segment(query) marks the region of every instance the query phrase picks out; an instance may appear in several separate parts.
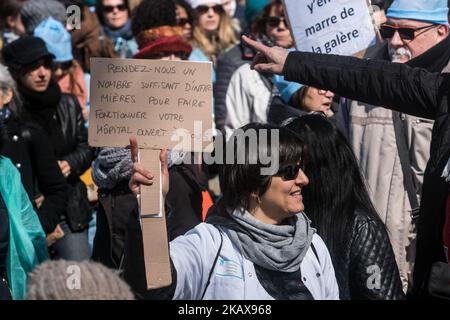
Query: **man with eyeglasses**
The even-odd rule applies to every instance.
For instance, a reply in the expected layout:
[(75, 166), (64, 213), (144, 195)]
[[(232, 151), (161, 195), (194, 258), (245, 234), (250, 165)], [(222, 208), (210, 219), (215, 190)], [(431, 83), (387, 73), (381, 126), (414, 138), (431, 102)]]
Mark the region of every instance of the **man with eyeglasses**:
[[(450, 195), (449, 191), (450, 163), (450, 117), (449, 113), (450, 93), (450, 76), (446, 69), (446, 61), (442, 62), (440, 56), (448, 51), (447, 37), (443, 39), (427, 51), (407, 63), (411, 66), (374, 59), (366, 59), (301, 52), (290, 52), (280, 47), (270, 48), (243, 36), (245, 42), (258, 51), (252, 65), (256, 71), (282, 75), (289, 81), (294, 81), (335, 91), (339, 95), (375, 105), (382, 105), (390, 109), (434, 120), (430, 150), (430, 156), (424, 174), (421, 192), (420, 212), (418, 219), (417, 247), (413, 278), (412, 297), (428, 298), (448, 295), (448, 271), (450, 267), (449, 247), (450, 221)], [(373, 130), (380, 142), (371, 146), (372, 156), (377, 158), (376, 168), (373, 172), (374, 176), (397, 168), (401, 163), (397, 158), (390, 162), (384, 157), (393, 150), (388, 148), (390, 141), (386, 135), (392, 118), (388, 117), (373, 119), (366, 116), (358, 118), (362, 126), (366, 123), (365, 132)], [(416, 1), (409, 6), (408, 15), (415, 13), (413, 20), (426, 19), (435, 24), (446, 24), (448, 9), (446, 1)], [(407, 3), (395, 2), (388, 15), (406, 13)], [(402, 222), (407, 225), (410, 211), (390, 232), (391, 238), (400, 232), (405, 232)], [(410, 207), (406, 190), (389, 190), (390, 193), (407, 203), (406, 208)], [(410, 154), (416, 151), (419, 137), (415, 136), (410, 139)], [(378, 123), (383, 126), (377, 131), (370, 127)], [(397, 184), (402, 182), (405, 189), (406, 175), (401, 181), (396, 177)], [(407, 137), (411, 137), (412, 132), (406, 130), (402, 133)], [(388, 224), (393, 222), (390, 216), (384, 220)], [(427, 69), (423, 68), (424, 60), (428, 62)], [(436, 72), (428, 72), (437, 68), (441, 69)], [(368, 105), (367, 110), (372, 112), (372, 108)], [(438, 26), (433, 32), (439, 31)], [(430, 29), (429, 37), (433, 36)], [(353, 112), (352, 118), (357, 119)], [(446, 213), (448, 220), (446, 224)]]
[[(420, 197), (425, 169), (429, 156), (433, 121), (389, 110), (381, 106), (375, 106), (350, 99), (343, 108), (346, 121), (345, 127), (361, 168), (367, 180), (373, 201), (379, 214), (388, 227), (404, 287), (405, 293), (411, 283), (411, 278), (416, 248), (415, 243)], [(441, 72), (450, 68), (450, 41), (447, 20), (447, 1), (443, 0), (395, 0), (387, 11), (387, 22), (381, 25), (379, 31), (386, 43), (374, 54), (374, 58), (421, 67), (433, 72)]]

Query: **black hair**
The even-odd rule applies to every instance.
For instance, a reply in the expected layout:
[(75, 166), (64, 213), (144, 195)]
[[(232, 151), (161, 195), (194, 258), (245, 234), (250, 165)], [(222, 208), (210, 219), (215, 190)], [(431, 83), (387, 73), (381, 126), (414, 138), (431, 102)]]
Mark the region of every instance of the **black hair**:
[(132, 21), (132, 32), (135, 37), (141, 32), (148, 29), (165, 25), (172, 26), (176, 26), (176, 8), (175, 4), (173, 0), (143, 0), (135, 9), (133, 14)]
[[(255, 151), (260, 155), (262, 154), (272, 158), (273, 154), (278, 152), (279, 158), (278, 167), (282, 167), (304, 161), (305, 149), (302, 140), (294, 135), (289, 130), (269, 125), (251, 123), (237, 130), (227, 143), (226, 153), (233, 149), (233, 154), (229, 157), (233, 160), (232, 164), (226, 163), (222, 166), (223, 188), (223, 200), (225, 205), (234, 209), (238, 207), (248, 209), (250, 204), (250, 200), (252, 193), (256, 193), (260, 196), (266, 192), (270, 185), (272, 175), (265, 175), (261, 174), (261, 169), (269, 167), (271, 164), (262, 164), (259, 156), (251, 153)], [(274, 130), (278, 130), (278, 141), (276, 144), (276, 149), (272, 149), (272, 135), (276, 133)], [(250, 145), (251, 138), (247, 139), (252, 130), (255, 134), (257, 145)], [(239, 159), (244, 159), (244, 163), (240, 163)], [(257, 161), (251, 161), (250, 159), (255, 160), (257, 157)], [(262, 139), (263, 136), (268, 138)]]
[[(95, 11), (98, 17), (99, 21), (101, 25), (104, 25), (103, 10), (104, 7), (103, 0), (96, 0), (96, 2)], [(129, 16), (129, 20), (131, 17), (131, 12), (128, 0), (123, 0), (123, 3), (126, 5)], [(163, 0), (165, 1), (167, 0)]]
[(330, 251), (332, 257), (338, 257), (343, 254), (350, 240), (356, 209), (363, 210), (370, 218), (381, 221), (372, 203), (354, 153), (343, 134), (331, 122), (321, 115), (312, 114), (299, 117), (291, 121), (285, 126), (300, 137), (305, 143), (308, 149), (308, 161), (305, 166), (305, 173), (309, 179), (309, 184), (303, 188), (303, 195), (305, 207), (305, 212), (312, 221), (312, 225), (317, 229)]
[(175, 0), (175, 4), (180, 6), (185, 9), (186, 12), (188, 17), (189, 22), (193, 28), (194, 26), (194, 22), (196, 17), (196, 13), (188, 2), (184, 0)]

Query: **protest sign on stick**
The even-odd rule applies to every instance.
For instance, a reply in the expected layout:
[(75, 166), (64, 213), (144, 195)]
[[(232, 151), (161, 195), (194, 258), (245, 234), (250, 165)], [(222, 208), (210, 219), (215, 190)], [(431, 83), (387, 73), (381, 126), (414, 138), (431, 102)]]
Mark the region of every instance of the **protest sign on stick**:
[(288, 19), (297, 50), (310, 52), (343, 55), (354, 55), (376, 44), (376, 33), (366, 0), (283, 0)]
[[(212, 84), (211, 79), (212, 67), (210, 62), (200, 62), (124, 59), (93, 58), (91, 69), (92, 73), (91, 84), (91, 103), (89, 133), (89, 145), (94, 146), (100, 146), (123, 147), (128, 145), (129, 137), (133, 135), (137, 137), (140, 148), (171, 149), (178, 145), (185, 151), (203, 152), (206, 147), (212, 147)], [(181, 143), (183, 132), (191, 136), (190, 142)]]
[(89, 145), (96, 147), (127, 147), (130, 136), (136, 136), (139, 144), (139, 162), (154, 174), (154, 184), (150, 186), (141, 186), (139, 202), (147, 286), (148, 290), (170, 285), (172, 281), (171, 276), (166, 223), (161, 188), (159, 152), (162, 148), (192, 152), (208, 152), (212, 150), (212, 64), (208, 62), (196, 62), (127, 59), (91, 58), (91, 105), (89, 121)]

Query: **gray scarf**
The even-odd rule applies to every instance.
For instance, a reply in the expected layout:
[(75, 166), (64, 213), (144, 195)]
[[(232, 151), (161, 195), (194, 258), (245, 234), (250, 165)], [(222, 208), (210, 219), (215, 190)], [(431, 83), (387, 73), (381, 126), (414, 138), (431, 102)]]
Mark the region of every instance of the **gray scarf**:
[(286, 225), (274, 225), (262, 223), (245, 210), (240, 208), (233, 211), (228, 209), (229, 217), (217, 214), (213, 214), (208, 217), (208, 223), (226, 227), (230, 230), (230, 236), (232, 241), (239, 246), (245, 257), (257, 265), (270, 270), (286, 272), (294, 272), (299, 270), (301, 262), (310, 246), (315, 229), (310, 226), (310, 221), (304, 213), (300, 213), (293, 217), (288, 219)]
[[(132, 172), (132, 168), (131, 153), (130, 149), (106, 147), (101, 149), (96, 159), (93, 164), (92, 177), (94, 182), (99, 188), (110, 189), (114, 188), (118, 183), (125, 180), (129, 182)], [(168, 151), (167, 154), (169, 168), (173, 165), (182, 163), (183, 160), (187, 153), (178, 151)]]
[(114, 188), (118, 183), (125, 180), (127, 181), (131, 179), (132, 167), (131, 154), (130, 149), (105, 147), (101, 149), (96, 160), (93, 162), (92, 175), (93, 180), (99, 188), (110, 189)]

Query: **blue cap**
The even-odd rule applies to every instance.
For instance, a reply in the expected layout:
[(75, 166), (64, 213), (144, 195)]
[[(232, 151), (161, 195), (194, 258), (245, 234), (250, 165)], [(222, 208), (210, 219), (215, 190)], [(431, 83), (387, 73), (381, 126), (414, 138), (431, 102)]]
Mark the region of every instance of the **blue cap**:
[(65, 29), (63, 24), (50, 16), (39, 24), (34, 31), (34, 35), (43, 39), (47, 47), (48, 51), (55, 56), (54, 62), (61, 62), (70, 61), (74, 59), (72, 54), (72, 50), (71, 37), (67, 30)]
[(389, 8), (386, 15), (389, 18), (403, 19), (423, 21), (432, 23), (437, 24), (448, 24), (448, 5), (447, 0), (413, 0), (415, 1), (407, 0), (395, 0)]

